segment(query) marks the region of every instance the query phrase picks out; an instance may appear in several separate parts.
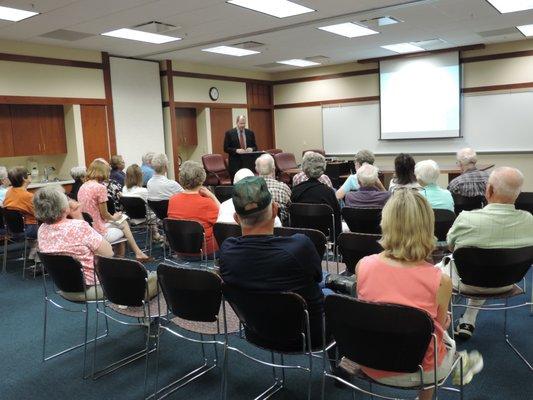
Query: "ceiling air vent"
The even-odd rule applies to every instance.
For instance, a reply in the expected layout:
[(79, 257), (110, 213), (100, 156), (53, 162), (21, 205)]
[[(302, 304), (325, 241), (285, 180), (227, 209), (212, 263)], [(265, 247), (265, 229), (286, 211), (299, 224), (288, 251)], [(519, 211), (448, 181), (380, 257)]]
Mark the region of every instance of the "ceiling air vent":
[(62, 29), (57, 30), (53, 31), (40, 35), (41, 37), (59, 40), (68, 41), (75, 41), (91, 37), (96, 35), (86, 33)]
[(150, 33), (163, 34), (167, 34), (170, 32), (180, 29), (182, 27), (155, 21), (151, 21), (149, 22), (140, 24), (132, 27), (132, 29)]
[(255, 65), (255, 67), (263, 68), (266, 69), (283, 68), (284, 66), (284, 65), (277, 63), (267, 63), (265, 64)]
[(500, 36), (513, 35), (517, 34), (518, 35), (519, 33), (515, 27), (511, 27), (511, 28), (500, 29), (488, 31), (478, 32), (477, 34), (484, 38)]
[(330, 60), (330, 58), (326, 56), (321, 55), (318, 55), (314, 56), (306, 57), (305, 60), (315, 62), (322, 64), (328, 63)]
[(265, 44), (263, 43), (258, 42), (254, 41), (245, 41), (247, 42), (243, 42), (230, 45), (233, 47), (234, 47), (251, 50), (259, 48), (265, 46)]
[(410, 43), (423, 48), (423, 49), (430, 50), (436, 48), (443, 45), (447, 43), (445, 40), (438, 38), (433, 38), (435, 39), (430, 39), (419, 41), (414, 42), (410, 42)]

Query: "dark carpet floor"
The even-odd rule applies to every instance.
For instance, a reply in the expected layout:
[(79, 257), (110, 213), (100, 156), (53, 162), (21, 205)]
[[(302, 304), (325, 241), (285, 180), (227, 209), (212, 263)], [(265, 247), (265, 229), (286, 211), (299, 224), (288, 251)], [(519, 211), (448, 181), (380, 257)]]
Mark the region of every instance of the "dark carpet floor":
[[(39, 399), (143, 399), (144, 362), (138, 361), (110, 375), (95, 381), (82, 379), (83, 351), (79, 349), (45, 363), (41, 362), (42, 350), (43, 308), (43, 285), (41, 277), (21, 280), (21, 263), (9, 261), (7, 274), (0, 276), (0, 400)], [(479, 317), (476, 333), (470, 341), (458, 344), (459, 349), (478, 349), (484, 356), (485, 368), (465, 389), (465, 399), (476, 400), (498, 399), (507, 400), (533, 400), (533, 375), (505, 343), (503, 335), (503, 312), (482, 312)], [(258, 365), (232, 352), (229, 359), (230, 370), (228, 396), (230, 400), (252, 399), (270, 384), (272, 375), (270, 368)], [(202, 362), (200, 345), (179, 341), (167, 333), (161, 336), (160, 382), (164, 383), (173, 377), (182, 375)], [(144, 333), (140, 327), (124, 327), (110, 322), (111, 333), (98, 347), (98, 365), (139, 349), (143, 345)], [(80, 342), (83, 337), (83, 315), (54, 310), (50, 314), (48, 347), (50, 352)], [(528, 307), (509, 311), (510, 329), (516, 343), (533, 362), (533, 318)], [(195, 382), (174, 393), (170, 399), (219, 399), (221, 370), (216, 368)], [(287, 388), (276, 395), (276, 399), (306, 399), (307, 377), (302, 371), (287, 372)], [(326, 399), (351, 399), (350, 392), (337, 387), (329, 380), (326, 386)], [(313, 399), (320, 399), (320, 382), (321, 360), (315, 360), (313, 376)], [(232, 345), (245, 349), (267, 361), (269, 354), (253, 349), (238, 337), (231, 337)], [(149, 359), (149, 388), (154, 385), (155, 357)], [(457, 394), (442, 393), (440, 399), (459, 399)], [(304, 363), (307, 359), (300, 357), (290, 357), (285, 360)], [(531, 295), (531, 270), (528, 276), (528, 299)], [(387, 390), (383, 393), (406, 395), (413, 392), (392, 392)], [(366, 395), (356, 393), (356, 399), (368, 399)], [(92, 319), (90, 333), (94, 335), (94, 324)], [(513, 302), (525, 301), (523, 297), (514, 299)], [(211, 347), (207, 353), (212, 356), (214, 352)], [(89, 366), (92, 355), (92, 346), (89, 355)], [(156, 264), (148, 267), (154, 269)]]

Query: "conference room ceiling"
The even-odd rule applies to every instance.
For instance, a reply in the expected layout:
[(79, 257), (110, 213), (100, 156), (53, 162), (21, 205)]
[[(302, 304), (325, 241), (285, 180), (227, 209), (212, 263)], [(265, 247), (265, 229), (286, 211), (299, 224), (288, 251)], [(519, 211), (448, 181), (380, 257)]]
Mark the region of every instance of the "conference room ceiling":
[[(281, 60), (323, 56), (322, 62), (327, 65), (344, 63), (366, 58), (380, 57), (395, 54), (379, 46), (403, 42), (416, 42), (439, 39), (425, 46), (427, 50), (481, 43), (492, 43), (526, 39), (514, 26), (533, 24), (533, 10), (505, 14), (501, 14), (485, 0), (419, 0), (405, 1), (377, 0), (292, 0), (317, 11), (281, 19), (229, 4), (222, 0), (39, 0), (19, 1), (1, 1), (3, 6), (39, 11), (41, 14), (19, 22), (0, 21), (0, 38), (76, 48), (106, 51), (110, 54), (159, 60), (170, 59), (234, 68), (271, 72), (287, 70), (296, 68), (274, 63)], [(137, 26), (154, 20), (174, 27), (168, 34), (183, 40), (157, 45), (99, 35), (112, 30)], [(344, 22), (357, 22), (383, 16), (393, 17), (403, 22), (376, 28), (380, 34), (348, 39), (316, 28)], [(264, 44), (254, 49), (262, 53), (243, 57), (234, 57), (203, 52), (203, 48), (224, 45), (231, 45), (250, 41)]]

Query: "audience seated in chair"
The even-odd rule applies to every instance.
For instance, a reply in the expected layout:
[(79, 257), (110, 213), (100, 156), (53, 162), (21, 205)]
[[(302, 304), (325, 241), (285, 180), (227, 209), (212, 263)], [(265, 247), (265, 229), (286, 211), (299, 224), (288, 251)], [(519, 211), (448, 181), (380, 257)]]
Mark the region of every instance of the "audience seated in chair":
[(124, 186), (125, 174), (124, 170), (125, 164), (123, 157), (120, 155), (113, 155), (110, 159), (110, 164), (111, 168), (110, 179), (116, 181), (122, 187)]
[[(109, 178), (110, 169), (109, 164), (100, 159), (96, 159), (90, 165), (87, 171), (87, 181), (80, 188), (78, 195), (78, 199), (81, 205), (83, 211), (88, 213), (93, 218), (93, 228), (103, 236), (108, 242), (112, 243), (122, 238), (126, 238), (129, 245), (135, 254), (137, 260), (143, 262), (149, 261), (151, 259), (143, 253), (136, 243), (127, 221), (117, 222), (122, 219), (122, 214), (118, 212), (112, 215), (108, 211), (107, 205), (108, 197), (108, 193), (104, 184)], [(117, 251), (119, 256), (124, 256), (125, 252), (125, 247), (124, 243), (120, 243)]]
[(272, 196), (272, 200), (278, 204), (280, 211), (280, 219), (285, 224), (288, 219), (288, 208), (290, 205), (291, 190), (288, 185), (275, 179), (275, 165), (274, 158), (269, 154), (264, 154), (256, 159), (255, 168), (258, 174), (265, 179), (268, 189)]
[(28, 238), (35, 239), (37, 235), (38, 224), (34, 214), (33, 198), (33, 194), (26, 189), (31, 182), (31, 176), (26, 168), (21, 166), (17, 166), (10, 169), (8, 173), (8, 178), (12, 185), (6, 192), (3, 205), (6, 209), (15, 210), (20, 212), (24, 215), (25, 229), (25, 233)]
[(401, 188), (415, 189), (419, 189), (420, 187), (419, 183), (418, 183), (414, 172), (415, 162), (412, 156), (404, 153), (400, 153), (395, 159), (394, 164), (395, 170), (395, 174), (394, 178), (390, 182), (389, 187), (389, 191), (393, 192), (395, 190)]
[[(303, 182), (306, 182), (309, 178), (307, 174), (303, 171), (301, 171), (293, 177), (292, 181), (292, 185), (293, 187), (298, 185)], [(324, 184), (331, 188), (333, 188), (332, 183), (329, 177), (324, 173), (325, 171), (325, 166), (323, 171), (321, 175), (317, 178), (319, 182), (323, 183)], [(304, 154), (302, 161), (302, 170), (303, 168), (303, 163), (305, 163), (306, 157), (307, 155), (318, 154), (311, 151), (309, 151)]]
[(378, 177), (378, 168), (370, 164), (363, 164), (357, 171), (357, 177), (359, 185), (359, 190), (348, 192), (345, 197), (345, 204), (347, 207), (362, 208), (383, 208), (392, 193), (385, 190)]
[(322, 332), (323, 294), (319, 285), (323, 277), (320, 259), (312, 241), (303, 234), (281, 237), (274, 236), (274, 220), (278, 210), (278, 205), (272, 202), (272, 197), (262, 177), (248, 177), (243, 179), (234, 186), (233, 200), (236, 212), (235, 219), (241, 227), (243, 236), (226, 238), (220, 249), (220, 272), (224, 281), (232, 286), (259, 292), (293, 292), (302, 296), (307, 303), (310, 319), (312, 343), (321, 343)]
[[(58, 185), (44, 187), (38, 190), (33, 199), (36, 217), (42, 222), (38, 232), (38, 242), (40, 253), (46, 253), (68, 255), (78, 260), (82, 264), (87, 290), (87, 300), (93, 300), (103, 298), (103, 292), (94, 277), (94, 255), (113, 256), (113, 251), (110, 243), (82, 219), (68, 219), (67, 216), (72, 212), (72, 208), (62, 188)], [(85, 301), (85, 293), (62, 293), (63, 297), (73, 301)]]
[(143, 175), (143, 186), (147, 187), (147, 182), (151, 179), (154, 174), (154, 170), (152, 164), (153, 157), (155, 156), (155, 152), (146, 152), (142, 157), (142, 163), (141, 168)]
[[(485, 193), (488, 204), (482, 209), (470, 211), (464, 211), (459, 214), (447, 236), (447, 241), (451, 250), (463, 247), (496, 248), (519, 248), (533, 245), (533, 215), (525, 211), (515, 209), (514, 203), (520, 192), (523, 182), (523, 175), (518, 169), (507, 167), (501, 167), (494, 170), (490, 175)], [(478, 309), (467, 308), (456, 329), (456, 335), (464, 339), (468, 339), (472, 336), (475, 326)], [(480, 293), (489, 294), (504, 293), (512, 287), (492, 288), (481, 288), (461, 284), (460, 290), (465, 293), (472, 294)], [(452, 275), (454, 287), (458, 288), (460, 283), (452, 261), (446, 265), (445, 272), (450, 273), (449, 268), (453, 268)], [(480, 307), (484, 304), (484, 300), (474, 300), (470, 299), (468, 305), (476, 307)]]
[(375, 161), (374, 154), (369, 150), (359, 150), (355, 156), (354, 161), (354, 166), (356, 170), (356, 173), (349, 176), (341, 187), (336, 191), (336, 195), (339, 200), (344, 199), (349, 192), (359, 190), (359, 183), (357, 177), (357, 171), (361, 166), (365, 164), (369, 164), (373, 165)]
[(335, 222), (335, 232), (342, 233), (341, 214), (340, 207), (333, 189), (319, 181), (325, 170), (326, 165), (325, 158), (321, 155), (317, 153), (308, 152), (304, 157), (302, 166), (303, 172), (307, 178), (304, 182), (292, 187), (291, 203), (298, 203), (325, 204), (330, 206), (334, 212)]
[[(430, 382), (434, 380), (434, 351), (437, 351), (437, 371), (438, 379), (445, 377), (453, 364), (456, 350), (455, 343), (445, 331), (451, 322), (448, 312), (452, 291), (451, 279), (425, 260), (431, 255), (435, 245), (433, 237), (434, 225), (434, 214), (426, 199), (417, 192), (409, 190), (397, 190), (384, 207), (381, 224), (383, 235), (380, 241), (384, 251), (380, 253), (363, 258), (356, 267), (357, 294), (359, 300), (397, 304), (419, 308), (427, 312), (433, 320), (437, 337), (437, 350), (431, 340), (422, 363), (424, 371), (423, 382)], [(393, 372), (381, 371), (363, 367), (365, 374), (381, 383), (407, 387), (420, 385), (420, 372), (400, 374)], [(464, 384), (472, 380), (472, 376), (483, 368), (483, 359), (478, 352), (473, 351), (469, 354), (464, 353)], [(433, 389), (419, 391), (419, 400), (428, 400), (432, 398)], [(460, 383), (459, 371), (455, 372), (454, 383)]]
[(461, 170), (461, 175), (455, 178), (449, 183), (448, 188), (452, 193), (461, 195), (465, 197), (470, 197), (483, 196), (485, 193), (488, 177), (488, 173), (477, 169), (476, 165), (477, 161), (477, 154), (472, 148), (465, 148), (457, 151), (457, 164)]
[(8, 173), (6, 167), (2, 166), (0, 166), (0, 208), (3, 204), (3, 202), (7, 191), (10, 185), (8, 177)]
[(209, 259), (212, 255), (218, 251), (218, 245), (214, 239), (213, 226), (216, 223), (219, 212), (220, 204), (215, 195), (205, 187), (202, 186), (206, 178), (206, 173), (202, 165), (194, 161), (185, 161), (181, 166), (179, 180), (184, 191), (176, 194), (171, 197), (169, 201), (168, 212), (168, 218), (175, 219), (193, 220), (201, 223), (205, 231), (206, 249), (203, 250)]
[(415, 166), (415, 174), (418, 182), (422, 188), (420, 192), (428, 201), (433, 209), (445, 209), (454, 212), (454, 202), (451, 193), (447, 190), (443, 189), (436, 184), (437, 180), (440, 174), (440, 170), (438, 164), (432, 160), (425, 160), (418, 162)]
[[(152, 177), (148, 181), (147, 185), (148, 193), (148, 199), (157, 201), (162, 200), (167, 200), (175, 194), (183, 191), (183, 188), (174, 180), (168, 179), (166, 175), (168, 171), (168, 159), (166, 155), (162, 153), (154, 155), (151, 160), (151, 166), (154, 172)], [(143, 170), (143, 176), (145, 176), (145, 172)]]
[(86, 176), (86, 167), (84, 166), (78, 166), (71, 168), (70, 173), (70, 174), (74, 182), (72, 185), (70, 193), (68, 195), (71, 199), (77, 200), (77, 197), (79, 189), (83, 184)]

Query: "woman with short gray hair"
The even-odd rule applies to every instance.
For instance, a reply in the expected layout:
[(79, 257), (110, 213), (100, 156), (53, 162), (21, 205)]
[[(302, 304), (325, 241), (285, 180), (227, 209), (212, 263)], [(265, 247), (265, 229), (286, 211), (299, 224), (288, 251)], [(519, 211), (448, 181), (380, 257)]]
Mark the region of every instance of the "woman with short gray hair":
[(86, 167), (84, 166), (76, 166), (72, 168), (71, 167), (70, 174), (71, 176), (74, 180), (70, 193), (68, 195), (71, 199), (77, 200), (77, 197), (79, 189), (83, 184), (85, 180), (86, 174)]
[(148, 196), (148, 200), (152, 200), (156, 201), (167, 200), (175, 194), (183, 191), (183, 188), (175, 181), (167, 178), (166, 174), (168, 169), (168, 165), (169, 161), (165, 153), (161, 153), (153, 156), (151, 160), (151, 165), (154, 171), (154, 175), (147, 181)]
[(2, 206), (5, 196), (9, 186), (8, 174), (7, 170), (5, 166), (0, 166), (0, 206)]
[[(192, 161), (185, 161), (180, 168), (180, 183), (183, 185), (184, 191), (174, 195), (169, 199), (168, 214), (168, 218), (183, 220), (193, 220), (201, 223), (204, 229), (205, 233), (206, 244), (203, 253), (208, 255), (209, 258), (214, 256), (218, 249), (218, 245), (214, 239), (213, 230), (213, 226), (217, 221), (220, 205), (219, 201), (212, 192), (202, 185), (205, 181), (206, 175), (204, 168), (198, 162)], [(186, 255), (196, 258), (199, 255)]]
[(307, 152), (304, 156), (302, 164), (302, 169), (308, 178), (313, 179), (317, 179), (324, 173), (326, 168), (326, 164), (325, 157), (318, 153), (314, 152)]
[(421, 187), (420, 192), (428, 201), (433, 209), (446, 209), (454, 212), (454, 201), (451, 193), (447, 190), (443, 189), (437, 185), (437, 180), (440, 174), (440, 170), (438, 164), (433, 160), (424, 160), (419, 162), (415, 165), (414, 172), (417, 180)]
[(62, 293), (63, 297), (75, 301), (80, 301), (91, 300), (103, 297), (103, 293), (94, 276), (94, 255), (100, 255), (110, 257), (114, 255), (110, 244), (84, 220), (66, 218), (70, 211), (69, 201), (60, 185), (44, 186), (36, 192), (33, 198), (33, 202), (36, 218), (43, 222), (39, 228), (37, 237), (39, 250), (44, 253), (68, 255), (78, 260), (82, 264), (87, 291), (78, 293)]
[[(307, 181), (310, 177), (303, 170), (295, 175), (292, 180), (292, 186), (296, 186), (303, 182)], [(316, 179), (322, 183), (333, 189), (332, 183), (329, 177), (323, 173), (325, 170), (325, 157), (324, 159), (324, 169), (321, 175)], [(306, 164), (306, 161), (309, 157), (314, 158), (314, 154), (319, 154), (321, 157), (321, 154), (312, 151), (308, 151), (304, 154), (302, 162)]]

